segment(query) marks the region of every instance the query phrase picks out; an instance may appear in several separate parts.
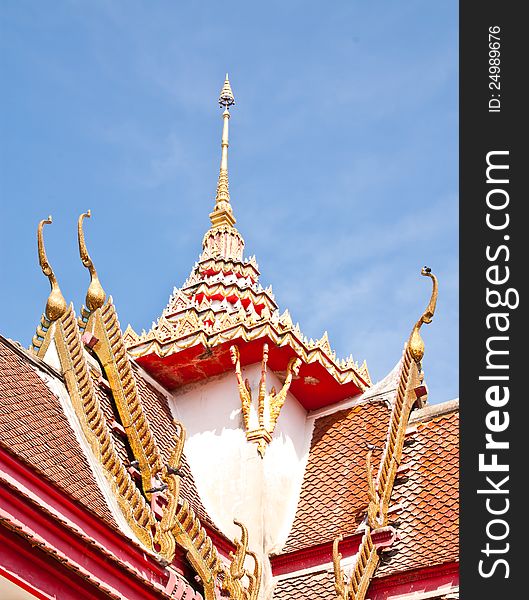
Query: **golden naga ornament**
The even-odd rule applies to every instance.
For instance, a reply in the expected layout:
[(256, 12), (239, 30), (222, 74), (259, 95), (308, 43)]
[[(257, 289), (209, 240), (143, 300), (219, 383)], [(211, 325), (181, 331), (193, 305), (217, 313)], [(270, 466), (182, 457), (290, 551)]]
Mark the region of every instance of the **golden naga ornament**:
[(432, 294), (428, 306), (415, 325), (410, 336), (408, 344), (410, 352), (416, 363), (420, 363), (424, 355), (425, 349), (424, 342), (420, 334), (420, 329), (423, 323), (430, 324), (434, 315), (438, 296), (438, 281), (436, 276), (432, 273), (430, 268), (425, 266), (421, 270), (421, 275), (429, 277), (432, 279)]
[(416, 393), (421, 382), (420, 363), (424, 355), (425, 347), (419, 331), (423, 323), (430, 323), (434, 316), (438, 294), (438, 283), (430, 268), (424, 266), (420, 274), (432, 278), (433, 285), (431, 297), (427, 307), (413, 328), (404, 352), (396, 393), (393, 401), (386, 442), (376, 480), (372, 476), (372, 449), (367, 453), (366, 463), (367, 488), (369, 501), (366, 513), (365, 530), (350, 575), (346, 577), (341, 566), (342, 556), (339, 552), (339, 543), (344, 538), (340, 534), (333, 542), (333, 559), (336, 599), (341, 600), (364, 600), (379, 559), (379, 555), (370, 533), (387, 525), (389, 508), (396, 476), (401, 459), (406, 429), (411, 411), (416, 403), (417, 397)]
[(52, 224), (52, 219), (51, 215), (46, 219), (39, 221), (37, 234), (39, 263), (43, 273), (50, 281), (51, 290), (46, 303), (45, 314), (46, 318), (51, 322), (55, 321), (61, 317), (65, 312), (67, 308), (67, 304), (63, 296), (54, 273), (48, 261), (44, 244), (43, 233), (43, 228), (44, 224)]
[[(258, 427), (252, 429), (251, 422), (251, 416), (252, 398), (250, 385), (248, 379), (243, 380), (240, 359), (240, 353), (237, 346), (230, 346), (230, 353), (233, 365), (234, 364), (242, 410), (242, 415), (248, 441), (256, 442), (259, 455), (263, 458), (266, 449), (266, 445), (270, 443), (282, 408), (291, 384), (294, 377), (298, 375), (302, 360), (296, 357), (291, 359), (288, 364), (285, 382), (278, 393), (273, 386), (268, 395), (266, 391), (266, 382), (268, 355), (269, 353), (268, 344), (263, 345), (263, 357), (261, 365), (261, 376), (258, 390), (257, 417)], [(266, 410), (268, 405), (268, 415)]]
[[(241, 528), (241, 539), (233, 541), (236, 548), (235, 553), (230, 552), (231, 562), (228, 568), (224, 568), (224, 577), (222, 581), (222, 590), (229, 594), (229, 598), (236, 600), (256, 600), (259, 594), (261, 575), (261, 565), (257, 558), (256, 554), (248, 549), (248, 532), (246, 527), (241, 523), (234, 519), (235, 524)], [(245, 568), (245, 560), (248, 555), (253, 559), (253, 568), (252, 573)]]
[(63, 316), (67, 309), (67, 304), (63, 296), (53, 271), (48, 261), (45, 248), (43, 236), (43, 225), (52, 223), (52, 217), (50, 215), (48, 219), (40, 220), (37, 231), (38, 253), (39, 264), (43, 273), (50, 281), (51, 290), (46, 303), (46, 307), (34, 334), (30, 348), (37, 356), (43, 357), (48, 349), (53, 333), (53, 324)]
[(86, 296), (86, 306), (91, 313), (98, 308), (102, 307), (106, 299), (106, 295), (102, 287), (98, 277), (97, 272), (89, 255), (86, 247), (83, 228), (83, 221), (85, 217), (91, 218), (91, 212), (89, 209), (87, 212), (80, 215), (78, 221), (78, 243), (80, 256), (82, 263), (89, 271), (91, 279), (89, 287)]

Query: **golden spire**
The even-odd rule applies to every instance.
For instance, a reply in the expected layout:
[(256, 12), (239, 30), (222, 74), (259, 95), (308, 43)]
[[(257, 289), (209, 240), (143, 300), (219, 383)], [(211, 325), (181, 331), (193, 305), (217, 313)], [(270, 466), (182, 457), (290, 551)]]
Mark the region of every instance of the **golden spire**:
[(438, 281), (435, 275), (431, 273), (431, 269), (425, 266), (421, 270), (421, 275), (429, 277), (432, 279), (432, 292), (429, 304), (415, 325), (410, 336), (408, 344), (411, 354), (416, 363), (420, 363), (424, 355), (425, 347), (419, 331), (423, 323), (429, 324), (431, 322), (435, 312), (438, 294)]
[(104, 304), (106, 296), (100, 282), (95, 268), (87, 250), (82, 225), (85, 217), (91, 218), (91, 212), (89, 209), (87, 212), (80, 215), (78, 221), (78, 241), (80, 257), (83, 264), (90, 272), (91, 279), (89, 287), (87, 291), (85, 303), (87, 307), (90, 311), (94, 311), (99, 308)]
[(43, 228), (44, 224), (52, 224), (52, 219), (51, 215), (46, 219), (39, 221), (37, 234), (39, 263), (43, 273), (50, 280), (51, 291), (47, 300), (45, 311), (46, 318), (50, 321), (54, 321), (60, 318), (66, 312), (67, 305), (56, 279), (55, 275), (48, 261), (44, 244), (43, 233)]
[(223, 120), (223, 126), (221, 146), (222, 148), (220, 168), (216, 194), (215, 207), (213, 211), (210, 215), (211, 222), (214, 228), (224, 225), (233, 226), (235, 222), (230, 202), (228, 171), (229, 122), (230, 116), (229, 107), (235, 103), (227, 73), (226, 78), (219, 97), (219, 105), (225, 109), (222, 114)]

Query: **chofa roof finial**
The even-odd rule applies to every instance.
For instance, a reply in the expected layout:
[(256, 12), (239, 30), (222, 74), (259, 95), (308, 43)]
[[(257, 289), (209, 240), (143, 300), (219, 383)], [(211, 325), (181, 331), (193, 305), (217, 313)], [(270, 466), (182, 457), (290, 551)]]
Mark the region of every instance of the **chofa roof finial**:
[(432, 294), (428, 305), (423, 313), (415, 325), (410, 336), (408, 344), (412, 356), (416, 363), (420, 363), (424, 355), (425, 349), (424, 342), (420, 334), (420, 329), (423, 323), (429, 324), (431, 322), (434, 315), (438, 296), (438, 281), (436, 276), (432, 273), (430, 268), (425, 266), (421, 270), (421, 275), (429, 277), (432, 279)]
[(83, 264), (90, 272), (91, 280), (86, 296), (86, 305), (89, 310), (93, 311), (100, 307), (105, 303), (106, 295), (99, 280), (97, 273), (86, 247), (83, 229), (83, 221), (85, 217), (91, 218), (91, 212), (89, 209), (87, 212), (80, 215), (78, 221), (78, 241), (80, 257)]
[(52, 219), (51, 214), (47, 219), (41, 220), (39, 223), (37, 232), (38, 250), (39, 263), (43, 273), (50, 280), (51, 291), (48, 297), (45, 310), (45, 316), (50, 321), (54, 321), (60, 318), (65, 312), (67, 308), (66, 302), (63, 296), (54, 273), (48, 261), (45, 248), (43, 236), (43, 228), (44, 224), (52, 224)]

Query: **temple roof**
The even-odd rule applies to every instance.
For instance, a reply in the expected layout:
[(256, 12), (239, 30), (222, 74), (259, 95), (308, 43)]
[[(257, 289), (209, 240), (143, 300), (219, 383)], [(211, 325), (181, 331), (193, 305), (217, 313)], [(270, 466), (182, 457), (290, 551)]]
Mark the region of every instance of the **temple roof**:
[[(80, 502), (116, 529), (120, 528), (115, 519), (86, 456), (86, 449), (82, 446), (66, 415), (59, 395), (68, 395), (63, 377), (46, 363), (30, 354), (16, 343), (0, 336), (0, 437), (0, 444), (8, 451), (25, 461), (75, 500)], [(143, 405), (151, 426), (164, 455), (168, 457), (172, 447), (172, 417), (168, 406), (166, 393), (148, 380), (138, 365), (133, 365), (136, 382), (140, 390)], [(96, 369), (94, 375), (95, 388), (118, 454), (125, 465), (130, 461), (129, 451), (119, 423), (108, 385)], [(193, 477), (184, 454), (181, 467), (182, 474), (182, 496), (188, 500), (203, 522), (217, 530), (206, 512), (198, 495)]]
[[(386, 581), (410, 569), (418, 572), (457, 561), (457, 405), (426, 407), (427, 391), (421, 364), (425, 349), (419, 329), (434, 318), (438, 281), (427, 266), (420, 273), (433, 281), (430, 301), (413, 328), (396, 367), (381, 381), (372, 386), (366, 365), (337, 359), (325, 333), (319, 341), (308, 340), (286, 311), (280, 314), (271, 289), (260, 286), (256, 258), (243, 259), (244, 239), (236, 229), (228, 186), (228, 125), (234, 98), (227, 76), (218, 102), (224, 107), (221, 162), (211, 226), (204, 237), (202, 254), (181, 289), (175, 289), (164, 311), (149, 332), (121, 331), (116, 307), (101, 285), (84, 241), (83, 222), (90, 210), (78, 217), (79, 257), (91, 276), (85, 303), (79, 314), (65, 301), (44, 249), (43, 227), (52, 217), (38, 223), (39, 264), (50, 283), (50, 294), (30, 351), (0, 337), (0, 460), (10, 456), (36, 488), (24, 489), (4, 470), (0, 474), (10, 493), (1, 497), (12, 511), (5, 520), (10, 533), (42, 551), (101, 590), (101, 596), (120, 597), (108, 579), (104, 585), (73, 556), (37, 519), (28, 526), (20, 519), (20, 502), (69, 531), (59, 539), (78, 538), (138, 581), (143, 579), (152, 596), (214, 600), (222, 593), (231, 598), (273, 598), (280, 600), (337, 596), (364, 600), (368, 587), (373, 600)], [(59, 493), (60, 504), (77, 516), (72, 522), (42, 498)], [(124, 554), (114, 552), (113, 535), (126, 539)], [(84, 529), (84, 510), (95, 518), (90, 536)], [(140, 567), (131, 568), (129, 550)]]
[(297, 356), (304, 363), (299, 377), (292, 383), (292, 391), (308, 410), (334, 403), (362, 392), (372, 384), (365, 360), (360, 366), (353, 358), (339, 359), (331, 348), (326, 332), (319, 340), (309, 339), (302, 333), (298, 324), (294, 324), (288, 310), (280, 314), (271, 287), (264, 288), (259, 282), (260, 273), (255, 258), (243, 259), (244, 239), (236, 228), (230, 197), (228, 175), (228, 124), (231, 116), (229, 108), (235, 103), (227, 75), (219, 101), (224, 109), (220, 167), (214, 209), (210, 215), (211, 226), (204, 236), (202, 253), (183, 286), (174, 290), (167, 305), (149, 330), (138, 334), (129, 326), (123, 334), (128, 351), (153, 377), (170, 390), (228, 371), (231, 367), (229, 345), (238, 344), (243, 365), (256, 361), (264, 343), (270, 344), (270, 368), (280, 374), (285, 371), (290, 358)]

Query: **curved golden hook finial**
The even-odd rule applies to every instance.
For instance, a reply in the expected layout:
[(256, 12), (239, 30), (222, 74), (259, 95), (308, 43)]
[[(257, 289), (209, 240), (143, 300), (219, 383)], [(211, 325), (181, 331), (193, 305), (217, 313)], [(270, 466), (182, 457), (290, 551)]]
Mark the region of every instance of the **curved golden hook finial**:
[(91, 278), (90, 284), (86, 296), (86, 305), (89, 310), (93, 311), (100, 307), (105, 303), (106, 295), (99, 280), (97, 273), (86, 247), (83, 229), (83, 221), (85, 217), (91, 218), (91, 212), (89, 209), (87, 212), (80, 215), (78, 221), (78, 241), (80, 257), (83, 265), (89, 270)]
[(37, 234), (39, 263), (43, 273), (50, 280), (51, 291), (48, 297), (45, 310), (45, 315), (49, 321), (54, 321), (60, 318), (66, 312), (67, 305), (56, 279), (55, 275), (48, 261), (45, 248), (43, 236), (43, 228), (44, 224), (52, 224), (52, 219), (51, 215), (46, 219), (39, 221)]
[[(230, 557), (231, 561), (228, 567), (224, 569), (224, 577), (221, 585), (223, 591), (228, 593), (229, 597), (235, 600), (256, 600), (259, 594), (262, 571), (261, 564), (255, 553), (249, 550), (248, 545), (248, 532), (246, 527), (239, 520), (234, 519), (233, 523), (241, 529), (241, 540), (234, 539), (235, 552), (230, 552)], [(254, 564), (252, 573), (245, 568), (245, 560), (247, 556), (251, 556), (253, 560)]]
[(423, 323), (430, 324), (434, 316), (438, 295), (438, 281), (436, 276), (432, 273), (430, 268), (425, 266), (421, 270), (421, 275), (429, 277), (432, 279), (432, 294), (428, 305), (423, 313), (415, 325), (410, 336), (409, 343), (409, 348), (413, 358), (418, 363), (421, 361), (424, 355), (425, 347), (419, 331)]

